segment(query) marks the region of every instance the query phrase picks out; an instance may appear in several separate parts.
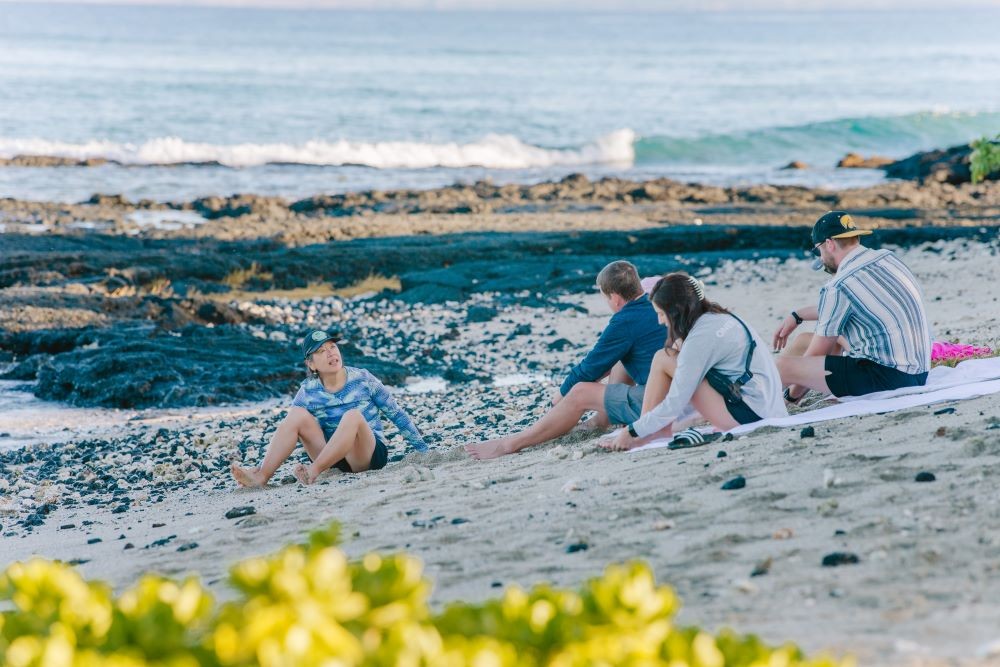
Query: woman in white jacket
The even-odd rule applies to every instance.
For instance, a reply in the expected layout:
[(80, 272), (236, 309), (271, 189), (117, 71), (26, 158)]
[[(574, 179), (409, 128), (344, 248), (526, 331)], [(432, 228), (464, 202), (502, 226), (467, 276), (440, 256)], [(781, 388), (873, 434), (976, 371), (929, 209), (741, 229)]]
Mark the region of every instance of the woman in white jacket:
[[(664, 349), (655, 355), (645, 391), (641, 417), (620, 431), (606, 446), (611, 449), (625, 450), (640, 446), (654, 439), (675, 435), (673, 426), (689, 405), (721, 432), (766, 418), (788, 415), (782, 395), (782, 383), (774, 360), (763, 340), (739, 318), (718, 304), (706, 299), (702, 283), (685, 272), (667, 274), (653, 289), (651, 299), (661, 322), (668, 327), (669, 335)], [(686, 431), (687, 445), (701, 444), (698, 431)]]

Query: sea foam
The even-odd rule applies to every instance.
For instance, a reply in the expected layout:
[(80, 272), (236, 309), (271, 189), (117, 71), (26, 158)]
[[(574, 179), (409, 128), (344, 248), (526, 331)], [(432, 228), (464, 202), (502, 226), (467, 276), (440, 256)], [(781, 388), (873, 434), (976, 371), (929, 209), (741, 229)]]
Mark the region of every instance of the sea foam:
[(301, 144), (274, 143), (270, 144), (247, 143), (230, 145), (191, 142), (175, 137), (155, 138), (139, 144), (94, 140), (81, 143), (72, 143), (35, 139), (0, 138), (0, 156), (33, 155), (66, 157), (78, 160), (100, 158), (128, 165), (170, 165), (216, 163), (235, 168), (275, 164), (330, 166), (354, 165), (383, 169), (416, 169), (438, 167), (454, 168), (475, 167), (498, 169), (519, 169), (602, 164), (631, 165), (635, 158), (634, 147), (636, 135), (631, 129), (620, 129), (581, 146), (569, 148), (549, 148), (531, 145), (512, 135), (492, 134), (472, 143), (432, 143), (397, 141), (369, 142), (311, 140)]

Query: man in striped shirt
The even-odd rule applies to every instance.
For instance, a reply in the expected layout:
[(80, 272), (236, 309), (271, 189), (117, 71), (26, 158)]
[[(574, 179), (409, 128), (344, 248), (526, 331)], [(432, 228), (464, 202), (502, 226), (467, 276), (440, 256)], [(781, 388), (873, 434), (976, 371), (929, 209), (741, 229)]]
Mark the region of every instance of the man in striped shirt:
[(802, 334), (777, 361), (783, 383), (788, 386), (785, 397), (794, 404), (809, 388), (838, 396), (853, 396), (925, 384), (930, 365), (931, 339), (922, 293), (912, 273), (891, 251), (869, 249), (860, 244), (859, 237), (872, 232), (856, 228), (850, 215), (842, 211), (831, 211), (821, 217), (812, 229), (813, 254), (818, 257), (813, 268), (825, 270), (834, 276), (821, 290), (818, 307), (806, 307), (792, 311), (774, 337), (775, 350), (784, 348), (792, 331), (805, 320), (817, 320), (815, 334)]

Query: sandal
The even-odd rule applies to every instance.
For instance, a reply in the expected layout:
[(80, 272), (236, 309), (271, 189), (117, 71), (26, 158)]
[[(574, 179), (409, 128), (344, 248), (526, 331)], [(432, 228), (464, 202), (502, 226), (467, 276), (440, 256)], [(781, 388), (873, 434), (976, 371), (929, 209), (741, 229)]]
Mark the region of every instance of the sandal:
[(707, 433), (703, 433), (694, 428), (689, 428), (678, 433), (667, 446), (668, 449), (673, 450), (692, 448), (704, 445), (719, 439), (722, 435), (720, 432)]
[(791, 405), (797, 405), (808, 392), (808, 389), (799, 396), (794, 398), (792, 397), (790, 392), (790, 388), (785, 388), (783, 392), (783, 396), (785, 401)]

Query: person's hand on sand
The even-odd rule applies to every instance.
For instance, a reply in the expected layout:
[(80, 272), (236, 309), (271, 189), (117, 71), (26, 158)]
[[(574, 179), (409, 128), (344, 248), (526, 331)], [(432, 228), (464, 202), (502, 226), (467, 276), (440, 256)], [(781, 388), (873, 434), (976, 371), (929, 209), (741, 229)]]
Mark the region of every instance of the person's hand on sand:
[(779, 328), (775, 333), (773, 339), (773, 348), (775, 352), (783, 350), (788, 342), (789, 337), (799, 325), (791, 315), (784, 318)]

